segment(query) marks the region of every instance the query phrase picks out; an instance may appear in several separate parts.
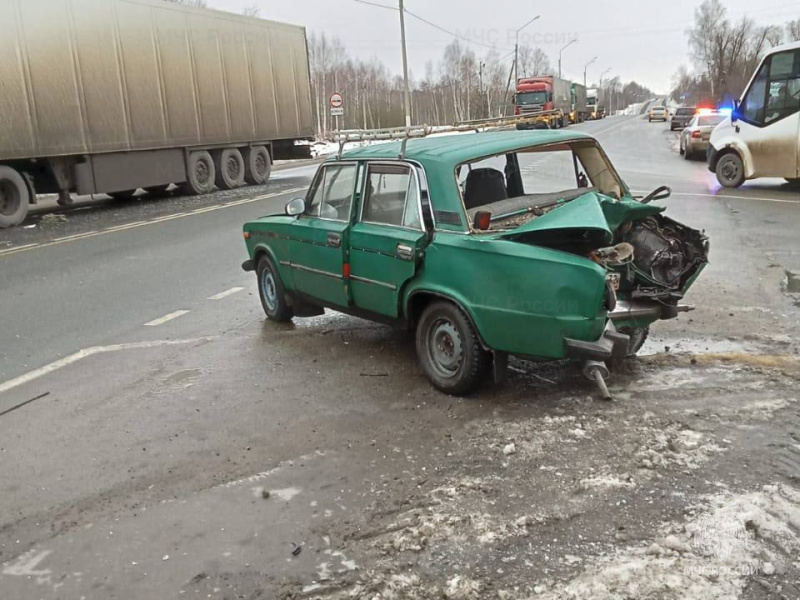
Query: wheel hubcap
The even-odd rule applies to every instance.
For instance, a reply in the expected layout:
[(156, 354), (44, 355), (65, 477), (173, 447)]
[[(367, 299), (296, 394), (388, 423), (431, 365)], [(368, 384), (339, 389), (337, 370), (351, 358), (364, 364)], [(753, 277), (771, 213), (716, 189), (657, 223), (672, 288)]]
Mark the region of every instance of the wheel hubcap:
[(12, 215), (18, 210), (20, 203), (20, 197), (16, 187), (4, 182), (0, 182), (0, 214), (8, 215)]
[(265, 158), (262, 154), (258, 154), (255, 159), (255, 169), (258, 174), (261, 175), (265, 174), (267, 169), (267, 163)]
[(739, 174), (739, 170), (737, 165), (730, 161), (726, 161), (723, 165), (721, 171), (724, 178), (729, 181), (732, 181), (738, 178)]
[(196, 169), (196, 178), (199, 183), (204, 184), (208, 183), (209, 179), (210, 171), (208, 164), (203, 160), (197, 162)]
[(275, 311), (277, 304), (277, 292), (273, 274), (269, 270), (265, 270), (262, 276), (262, 294), (265, 304), (270, 311)]
[(439, 319), (430, 326), (427, 338), (427, 346), (431, 364), (437, 375), (443, 378), (452, 378), (457, 374), (462, 364), (463, 354), (462, 340), (454, 324), (446, 319)]
[(235, 157), (230, 157), (226, 163), (227, 173), (230, 180), (234, 181), (238, 178), (240, 170), (240, 166), (238, 162)]

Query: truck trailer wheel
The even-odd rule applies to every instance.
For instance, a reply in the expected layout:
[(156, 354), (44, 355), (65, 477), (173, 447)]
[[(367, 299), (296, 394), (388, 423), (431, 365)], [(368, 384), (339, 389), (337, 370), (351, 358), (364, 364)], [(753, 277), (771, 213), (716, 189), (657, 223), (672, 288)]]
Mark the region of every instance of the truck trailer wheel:
[(23, 177), (15, 170), (6, 166), (0, 166), (0, 228), (8, 228), (21, 224), (25, 219), (28, 213), (30, 200), (30, 193)]
[(246, 150), (245, 155), (245, 179), (248, 184), (253, 185), (262, 185), (268, 181), (271, 173), (272, 165), (270, 155), (266, 147), (262, 146), (255, 146)]
[(216, 185), (219, 189), (226, 190), (234, 189), (243, 186), (245, 179), (245, 164), (242, 155), (238, 149), (224, 149), (215, 153)]
[(207, 194), (213, 191), (216, 177), (216, 171), (213, 159), (208, 151), (197, 151), (190, 153), (187, 162), (187, 180), (182, 186), (183, 191), (188, 195), (200, 195)]

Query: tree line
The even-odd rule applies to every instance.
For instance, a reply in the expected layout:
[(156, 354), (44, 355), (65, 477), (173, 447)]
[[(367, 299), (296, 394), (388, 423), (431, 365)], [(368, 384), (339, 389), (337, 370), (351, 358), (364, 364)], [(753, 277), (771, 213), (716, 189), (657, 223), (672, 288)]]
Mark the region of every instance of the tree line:
[(673, 100), (690, 105), (729, 103), (740, 95), (766, 51), (779, 44), (800, 40), (800, 19), (790, 21), (784, 25), (758, 25), (747, 15), (737, 21), (731, 20), (720, 0), (706, 0), (695, 10), (694, 25), (687, 31), (690, 53), (694, 69), (690, 70), (687, 66), (681, 66), (674, 77), (672, 95)]

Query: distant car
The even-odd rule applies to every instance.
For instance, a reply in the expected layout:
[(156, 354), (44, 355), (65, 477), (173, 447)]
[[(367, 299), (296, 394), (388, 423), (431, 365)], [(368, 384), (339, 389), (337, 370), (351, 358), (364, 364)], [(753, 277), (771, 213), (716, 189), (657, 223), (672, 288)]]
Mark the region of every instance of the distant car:
[(709, 142), (713, 129), (727, 118), (727, 115), (715, 112), (705, 114), (699, 114), (694, 117), (686, 128), (682, 131), (680, 141), (680, 152), (688, 161), (694, 156), (702, 153), (704, 156), (709, 146)]
[(650, 109), (649, 114), (649, 122), (656, 120), (667, 122), (669, 118), (669, 114), (667, 108), (663, 106), (657, 106)]
[[(581, 132), (545, 131), (498, 131), (388, 142), (349, 151), (322, 164), (306, 196), (289, 201), (285, 213), (248, 222), (243, 228), (249, 257), (242, 268), (256, 273), (262, 306), (269, 320), (283, 321), (322, 314), (323, 307), (369, 319), (398, 324), (416, 332), (417, 352), (422, 370), (437, 389), (453, 395), (468, 394), (489, 376), (502, 381), (509, 355), (547, 359), (575, 358), (594, 369), (613, 356), (634, 355), (644, 342), (650, 323), (675, 317), (686, 308), (679, 303), (707, 262), (708, 240), (702, 233), (663, 216), (664, 208), (649, 202), (669, 196), (669, 188), (661, 188), (637, 201), (595, 139)], [(520, 167), (536, 153), (535, 173)]]
[(680, 130), (688, 126), (689, 122), (693, 119), (697, 112), (695, 107), (678, 107), (671, 119), (670, 128), (671, 131)]

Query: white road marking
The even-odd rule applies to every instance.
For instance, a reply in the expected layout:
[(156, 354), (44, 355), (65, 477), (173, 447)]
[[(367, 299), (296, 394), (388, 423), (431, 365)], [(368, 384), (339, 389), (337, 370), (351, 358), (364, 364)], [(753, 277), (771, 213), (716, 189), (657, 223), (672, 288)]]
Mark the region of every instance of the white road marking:
[(198, 339), (175, 340), (161, 340), (145, 342), (139, 342), (87, 348), (30, 372), (0, 384), (0, 394), (35, 380), (84, 359), (95, 355), (130, 350), (149, 349), (164, 346), (192, 344), (207, 341), (213, 338), (196, 338)]
[(31, 248), (36, 246), (39, 244), (33, 243), (32, 244), (28, 244), (26, 245), (13, 247), (2, 250), (0, 250), (0, 255), (7, 253), (14, 252), (28, 248)]
[(189, 310), (179, 310), (152, 321), (145, 324), (144, 326), (150, 327), (154, 327), (162, 325), (168, 322), (178, 318), (190, 312)]
[(230, 289), (220, 293), (208, 298), (208, 300), (220, 300), (228, 297), (244, 290), (244, 288), (240, 287), (234, 287)]
[(54, 241), (57, 242), (67, 241), (93, 235), (98, 232), (94, 231), (88, 231), (90, 232), (85, 232), (78, 234), (76, 234), (55, 239)]
[(307, 190), (305, 186), (273, 193), (201, 209), (196, 212), (185, 212), (166, 216), (146, 221), (136, 222), (104, 230), (71, 236), (39, 244), (33, 244), (0, 251), (0, 257), (5, 257), (32, 250), (50, 247), (81, 240), (156, 224), (175, 219), (182, 218), (251, 203), (267, 199)]

